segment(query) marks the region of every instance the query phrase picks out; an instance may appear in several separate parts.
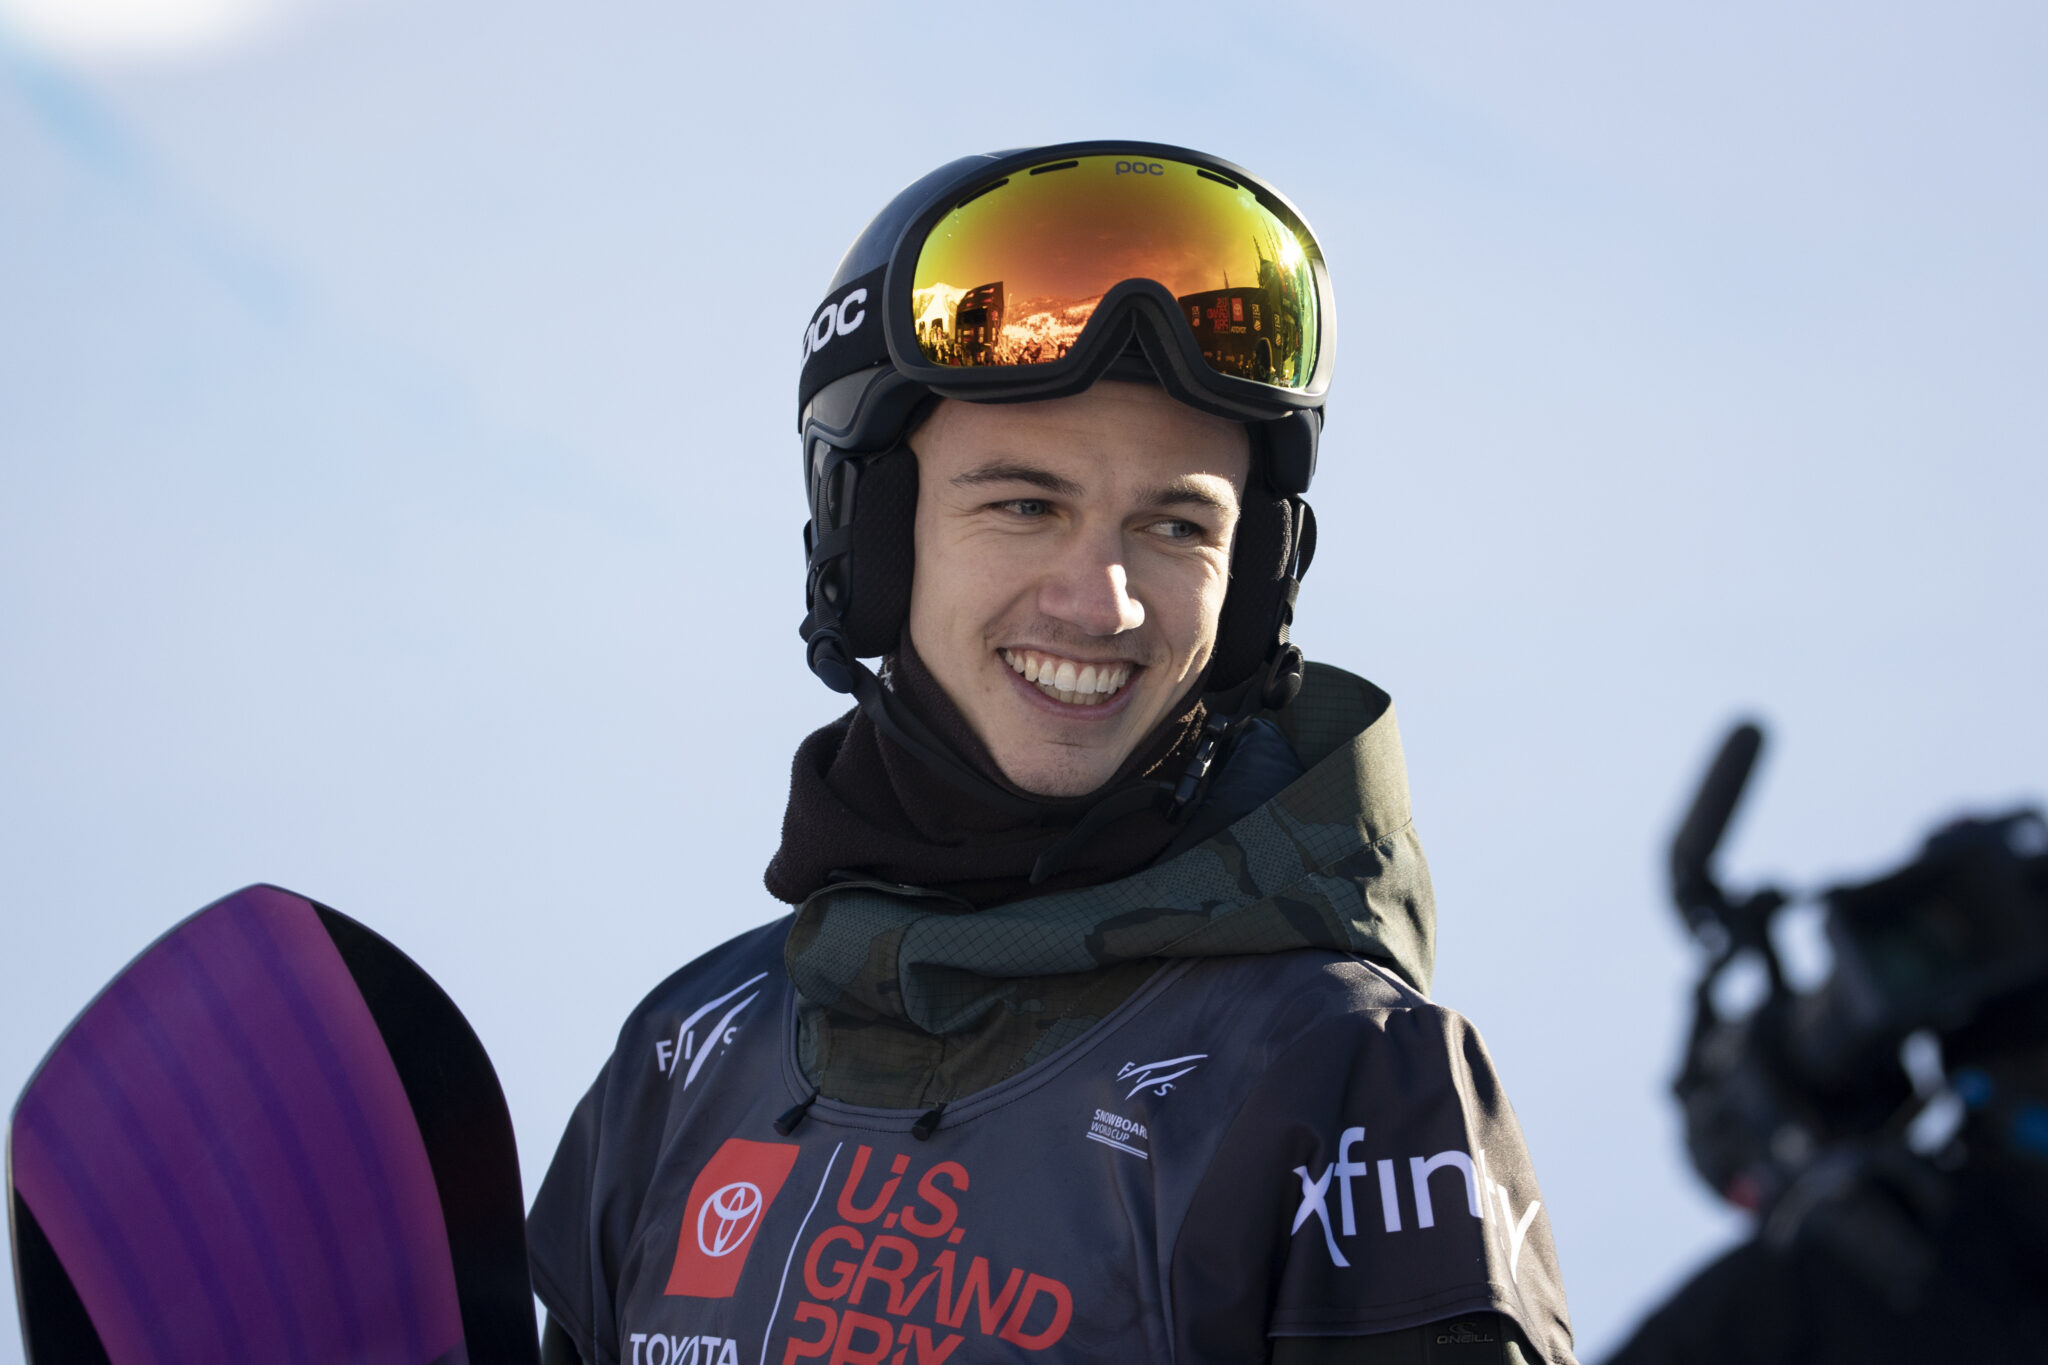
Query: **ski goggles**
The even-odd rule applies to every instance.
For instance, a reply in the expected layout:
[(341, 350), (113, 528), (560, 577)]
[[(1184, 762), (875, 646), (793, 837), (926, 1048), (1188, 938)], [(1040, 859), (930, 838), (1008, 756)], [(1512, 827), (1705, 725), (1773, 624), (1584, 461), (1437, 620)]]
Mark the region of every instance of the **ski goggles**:
[[(1334, 322), (1327, 271), (1313, 235), (1287, 200), (1237, 167), (1179, 149), (1128, 144), (1080, 144), (1034, 152), (1028, 162), (990, 165), (974, 181), (943, 187), (930, 206), (909, 221), (886, 268), (848, 283), (828, 299), (806, 332), (804, 390), (886, 358), (901, 373), (948, 397), (1017, 399), (1071, 392), (1102, 372), (1105, 350), (1122, 351), (1136, 328), (1150, 331), (1154, 360), (1166, 359), (1183, 384), (1249, 413), (1317, 406), (1327, 382)], [(857, 337), (870, 306), (880, 306), (884, 324), (822, 365), (832, 348)]]

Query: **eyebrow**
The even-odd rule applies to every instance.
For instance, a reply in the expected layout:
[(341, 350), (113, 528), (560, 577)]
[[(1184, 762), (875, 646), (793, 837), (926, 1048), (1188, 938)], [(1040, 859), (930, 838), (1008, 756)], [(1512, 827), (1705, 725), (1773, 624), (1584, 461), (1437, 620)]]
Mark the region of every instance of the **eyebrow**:
[(997, 461), (974, 468), (954, 477), (951, 481), (957, 487), (971, 487), (992, 483), (1023, 483), (1062, 497), (1078, 497), (1085, 491), (1080, 484), (1044, 469), (1023, 463)]
[(1145, 506), (1164, 507), (1192, 504), (1206, 507), (1220, 513), (1232, 510), (1232, 504), (1226, 502), (1191, 477), (1184, 476), (1165, 485), (1147, 491), (1140, 499)]
[[(1022, 483), (1061, 497), (1080, 497), (1086, 492), (1079, 483), (1039, 467), (1018, 462), (997, 461), (974, 468), (954, 477), (951, 481), (955, 486), (964, 488), (993, 483)], [(1141, 505), (1160, 508), (1181, 505), (1198, 505), (1220, 512), (1229, 512), (1232, 506), (1191, 477), (1184, 476), (1147, 491), (1138, 498)]]

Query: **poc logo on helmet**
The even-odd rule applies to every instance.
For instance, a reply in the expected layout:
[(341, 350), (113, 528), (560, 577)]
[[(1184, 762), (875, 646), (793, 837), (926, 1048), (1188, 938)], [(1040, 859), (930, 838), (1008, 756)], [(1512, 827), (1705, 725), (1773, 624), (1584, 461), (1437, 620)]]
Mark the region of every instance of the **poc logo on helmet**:
[(1163, 176), (1165, 172), (1164, 164), (1153, 162), (1119, 160), (1115, 165), (1114, 172), (1116, 176), (1131, 174)]
[(869, 295), (865, 287), (850, 292), (836, 304), (826, 303), (805, 333), (802, 351), (804, 360), (821, 350), (837, 336), (849, 335), (863, 324), (867, 311), (864, 306), (855, 311), (855, 305), (864, 305)]

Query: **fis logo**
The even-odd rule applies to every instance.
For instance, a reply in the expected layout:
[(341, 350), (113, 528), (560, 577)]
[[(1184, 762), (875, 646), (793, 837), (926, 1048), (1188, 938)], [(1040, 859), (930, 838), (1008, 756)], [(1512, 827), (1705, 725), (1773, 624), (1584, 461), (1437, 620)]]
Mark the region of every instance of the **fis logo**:
[(673, 1040), (663, 1039), (656, 1042), (657, 1065), (664, 1075), (673, 1080), (684, 1061), (691, 1063), (683, 1077), (684, 1088), (694, 1081), (712, 1054), (732, 1042), (737, 1032), (735, 1022), (742, 1011), (758, 997), (758, 989), (729, 1006), (719, 1018), (700, 1037), (696, 1029), (707, 1017), (765, 979), (765, 972), (751, 978), (732, 990), (701, 1006), (682, 1021)]
[[(1357, 1202), (1352, 1181), (1375, 1176), (1383, 1231), (1395, 1235), (1405, 1230), (1399, 1176), (1394, 1159), (1354, 1160), (1351, 1151), (1365, 1139), (1363, 1126), (1344, 1129), (1338, 1141), (1337, 1159), (1314, 1177), (1305, 1165), (1292, 1170), (1300, 1181), (1301, 1197), (1290, 1232), (1297, 1233), (1313, 1218), (1317, 1221), (1334, 1266), (1350, 1267), (1337, 1238), (1357, 1236)], [(1475, 1156), (1461, 1150), (1447, 1150), (1428, 1157), (1409, 1156), (1406, 1165), (1417, 1230), (1435, 1227), (1438, 1210), (1432, 1195), (1432, 1176), (1452, 1171), (1459, 1179), (1450, 1189), (1463, 1194), (1462, 1209), (1482, 1224), (1497, 1218), (1507, 1238), (1510, 1276), (1518, 1281), (1518, 1258), (1541, 1201), (1531, 1200), (1517, 1218), (1508, 1188), (1490, 1179), (1483, 1150)], [(1333, 1220), (1329, 1202), (1334, 1185), (1340, 1217)]]
[(865, 287), (853, 290), (836, 303), (829, 302), (823, 306), (811, 325), (805, 329), (801, 358), (806, 361), (830, 343), (835, 337), (849, 335), (860, 328), (866, 319), (868, 291)]
[(1118, 1079), (1133, 1083), (1125, 1098), (1130, 1099), (1142, 1090), (1149, 1090), (1156, 1095), (1163, 1097), (1175, 1088), (1174, 1082), (1195, 1070), (1198, 1062), (1207, 1058), (1207, 1054), (1192, 1054), (1144, 1064), (1126, 1063), (1118, 1073)]
[[(1147, 1063), (1125, 1063), (1116, 1074), (1117, 1083), (1130, 1085), (1123, 1098), (1126, 1102), (1144, 1090), (1162, 1098), (1174, 1090), (1178, 1081), (1195, 1070), (1209, 1054), (1189, 1054)], [(1149, 1160), (1149, 1133), (1145, 1123), (1097, 1107), (1084, 1137), (1143, 1160)]]
[(691, 1187), (678, 1237), (677, 1253), (664, 1292), (668, 1296), (684, 1295), (703, 1298), (729, 1298), (734, 1293), (757, 1230), (792, 1169), (800, 1148), (793, 1144), (765, 1143), (736, 1138), (727, 1140), (697, 1176)]

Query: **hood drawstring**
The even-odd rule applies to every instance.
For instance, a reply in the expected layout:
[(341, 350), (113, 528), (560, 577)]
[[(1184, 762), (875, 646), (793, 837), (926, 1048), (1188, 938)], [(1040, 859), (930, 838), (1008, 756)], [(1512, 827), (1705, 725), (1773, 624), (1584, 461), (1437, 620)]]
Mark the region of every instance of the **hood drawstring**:
[(819, 1098), (820, 1092), (813, 1088), (809, 1096), (798, 1103), (775, 1120), (772, 1124), (777, 1134), (788, 1137), (806, 1116), (809, 1108)]
[[(790, 1135), (807, 1115), (809, 1108), (821, 1095), (815, 1088), (809, 1095), (775, 1120), (772, 1126), (779, 1135), (786, 1137)], [(921, 1141), (929, 1140), (939, 1126), (946, 1104), (942, 1102), (918, 1118), (911, 1128), (912, 1136)]]
[(920, 1141), (928, 1141), (938, 1127), (946, 1104), (942, 1102), (920, 1117), (912, 1127), (911, 1132), (913, 1137)]

